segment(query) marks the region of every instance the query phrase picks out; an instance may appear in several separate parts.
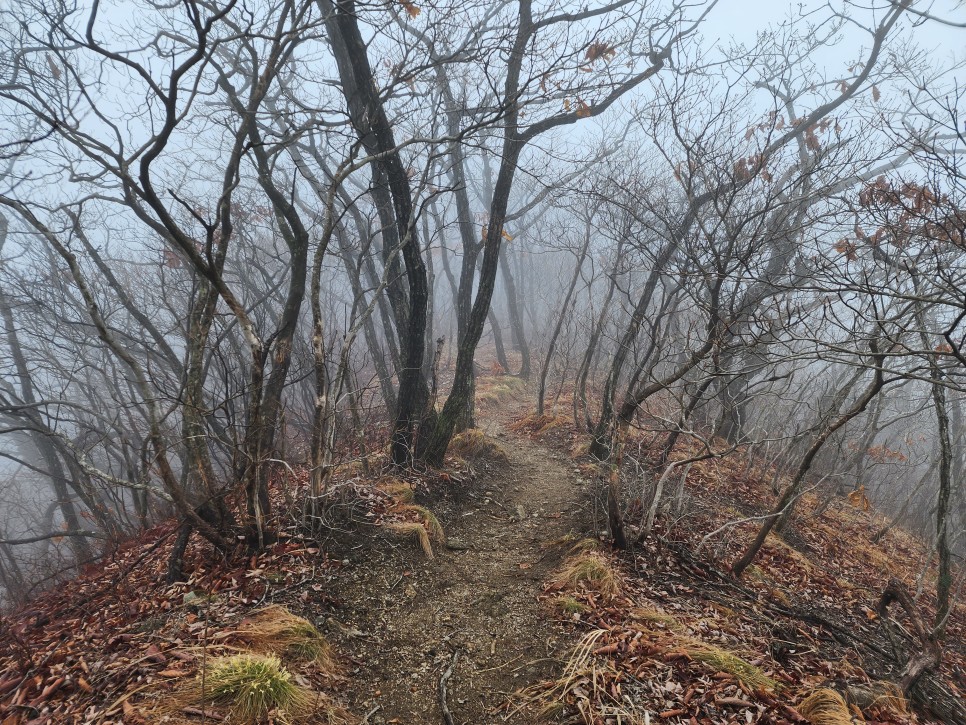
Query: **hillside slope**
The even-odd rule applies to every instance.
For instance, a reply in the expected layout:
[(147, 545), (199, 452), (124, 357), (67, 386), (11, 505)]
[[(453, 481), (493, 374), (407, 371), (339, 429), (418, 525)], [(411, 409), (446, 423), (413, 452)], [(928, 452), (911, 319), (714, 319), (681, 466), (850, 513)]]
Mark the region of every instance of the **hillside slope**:
[(633, 553), (616, 555), (600, 537), (599, 471), (579, 453), (582, 441), (566, 420), (526, 418), (527, 403), (495, 398), (483, 421), (489, 436), (464, 438), (448, 472), (417, 478), (367, 478), (348, 470), (343, 497), (352, 515), (335, 514), (319, 537), (306, 537), (292, 518), (278, 544), (259, 556), (224, 562), (197, 541), (188, 550), (185, 584), (162, 584), (174, 532), (173, 522), (150, 530), (71, 582), (0, 620), (0, 724), (210, 722), (224, 717), (224, 707), (191, 699), (191, 691), (219, 658), (257, 650), (252, 625), (268, 605), (282, 606), (318, 629), (335, 648), (337, 662), (280, 655), (291, 679), (327, 705), (290, 722), (446, 723), (553, 722), (619, 723), (814, 722), (961, 722), (966, 675), (962, 606), (955, 610), (941, 672), (915, 691), (911, 705), (888, 686), (916, 646), (911, 622), (890, 610), (906, 628), (887, 628), (876, 607), (888, 579), (896, 576), (913, 593), (926, 552), (919, 541), (897, 530), (872, 543), (881, 518), (842, 501), (817, 518), (806, 515), (781, 539), (774, 536), (744, 580), (734, 581), (725, 566), (752, 534), (753, 524), (726, 528), (694, 553), (708, 532), (768, 507), (770, 472), (747, 469), (739, 459), (697, 463), (689, 471), (680, 508), (664, 516)]

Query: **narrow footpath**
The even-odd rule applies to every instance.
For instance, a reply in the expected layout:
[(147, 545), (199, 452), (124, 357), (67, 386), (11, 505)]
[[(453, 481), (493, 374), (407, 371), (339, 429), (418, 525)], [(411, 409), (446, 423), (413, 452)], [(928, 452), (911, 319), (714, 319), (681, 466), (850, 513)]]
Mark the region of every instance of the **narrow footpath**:
[[(373, 725), (438, 723), (460, 725), (529, 722), (527, 716), (514, 714), (508, 702), (513, 692), (559, 673), (572, 643), (536, 598), (567, 548), (558, 544), (569, 533), (579, 533), (584, 487), (567, 459), (505, 428), (506, 413), (484, 425), (488, 435), (505, 450), (510, 463), (475, 462), (476, 476), (457, 500), (443, 500), (431, 506), (447, 533), (447, 542), (430, 561), (414, 546), (376, 541), (372, 547), (360, 547), (336, 593), (339, 619), (330, 623), (330, 637), (354, 660), (347, 697), (351, 708)], [(441, 681), (444, 687), (451, 721), (442, 710)]]

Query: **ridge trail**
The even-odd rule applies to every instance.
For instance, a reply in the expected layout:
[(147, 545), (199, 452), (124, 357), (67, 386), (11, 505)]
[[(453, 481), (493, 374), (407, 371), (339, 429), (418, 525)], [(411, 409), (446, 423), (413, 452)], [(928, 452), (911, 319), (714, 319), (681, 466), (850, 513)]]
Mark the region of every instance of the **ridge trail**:
[(524, 715), (507, 716), (505, 705), (510, 693), (558, 673), (573, 642), (542, 608), (536, 597), (567, 548), (548, 545), (581, 528), (585, 487), (566, 458), (506, 428), (506, 423), (524, 409), (514, 405), (485, 422), (484, 431), (508, 454), (508, 465), (481, 460), (473, 464), (477, 474), (462, 493), (431, 505), (447, 533), (447, 546), (438, 546), (435, 560), (427, 560), (417, 547), (401, 543), (396, 547), (379, 540), (354, 550), (347, 573), (335, 587), (339, 605), (329, 633), (355, 664), (346, 694), (350, 707), (374, 725), (445, 723), (439, 697), (440, 679), (459, 653), (451, 678), (444, 678), (454, 724), (525, 723)]

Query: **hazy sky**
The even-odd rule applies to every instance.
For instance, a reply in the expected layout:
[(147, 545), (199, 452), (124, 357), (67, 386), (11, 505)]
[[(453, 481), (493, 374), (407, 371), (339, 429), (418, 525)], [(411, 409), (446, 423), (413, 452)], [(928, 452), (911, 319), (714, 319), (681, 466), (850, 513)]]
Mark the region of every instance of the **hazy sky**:
[[(757, 33), (771, 24), (777, 24), (791, 15), (804, 13), (830, 5), (836, 8), (842, 7), (842, 0), (827, 2), (812, 0), (805, 2), (786, 2), (770, 0), (719, 0), (718, 5), (712, 10), (702, 31), (709, 42), (715, 39), (726, 41), (731, 38), (752, 46)], [(927, 21), (913, 29), (907, 20), (904, 26), (913, 33), (918, 44), (936, 54), (938, 62), (948, 61), (952, 58), (959, 60), (966, 58), (966, 28), (954, 28), (935, 22)], [(966, 23), (966, 5), (960, 0), (937, 0), (930, 3), (918, 3), (920, 9), (930, 8), (935, 15), (961, 23)]]

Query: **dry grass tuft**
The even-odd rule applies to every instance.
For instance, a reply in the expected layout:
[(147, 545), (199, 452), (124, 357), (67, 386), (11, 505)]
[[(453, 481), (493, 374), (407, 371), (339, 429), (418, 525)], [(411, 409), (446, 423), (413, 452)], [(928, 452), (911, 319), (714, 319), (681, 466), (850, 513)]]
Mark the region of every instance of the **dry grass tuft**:
[(585, 458), (589, 454), (592, 441), (590, 437), (586, 437), (578, 442), (570, 449), (569, 456), (573, 459)]
[(610, 561), (598, 551), (584, 551), (568, 559), (558, 573), (554, 582), (557, 587), (575, 589), (580, 588), (597, 592), (608, 598), (616, 596), (620, 590), (620, 584), (619, 577)]
[(316, 628), (307, 620), (292, 613), (283, 606), (273, 605), (256, 612), (238, 628), (239, 635), (257, 652), (273, 653), (315, 663), (321, 671), (327, 674), (334, 674), (339, 670), (330, 645)]
[(601, 548), (600, 543), (597, 539), (586, 537), (580, 539), (574, 543), (570, 550), (574, 554), (580, 554), (590, 552), (599, 552)]
[(562, 415), (545, 414), (539, 415), (533, 413), (515, 421), (508, 426), (511, 430), (518, 431), (529, 431), (538, 434), (544, 433), (552, 429), (568, 425), (572, 421), (569, 417)]
[(630, 611), (630, 618), (652, 625), (657, 625), (665, 629), (672, 631), (677, 631), (683, 629), (683, 626), (678, 619), (656, 608), (650, 607), (639, 607)]
[(780, 687), (775, 680), (767, 676), (762, 669), (752, 664), (735, 654), (715, 645), (703, 642), (694, 642), (685, 644), (684, 650), (692, 660), (705, 664), (719, 672), (724, 672), (733, 676), (746, 686), (753, 690), (762, 689), (777, 691)]
[(440, 543), (445, 541), (445, 533), (443, 528), (437, 517), (428, 508), (417, 505), (410, 505), (406, 509), (416, 513), (420, 518), (431, 540)]
[(482, 429), (476, 428), (471, 428), (460, 433), (452, 439), (448, 452), (467, 460), (486, 458), (504, 463), (508, 462), (509, 458), (505, 450), (498, 444), (487, 437)]
[(593, 655), (606, 631), (598, 629), (587, 633), (576, 646), (559, 678), (550, 682), (532, 686), (518, 694), (519, 703), (510, 715), (515, 715), (527, 708), (534, 710), (537, 722), (557, 722), (568, 706), (576, 710), (580, 717), (566, 722), (582, 722), (588, 725), (605, 722), (620, 723), (624, 725), (642, 725), (651, 720), (645, 711), (637, 711), (634, 705), (626, 699), (616, 700), (606, 685), (613, 680), (616, 672), (606, 663)]
[(580, 539), (573, 532), (569, 532), (558, 538), (542, 543), (540, 547), (543, 550), (551, 549), (573, 544)]
[(477, 379), (476, 404), (481, 407), (496, 406), (504, 401), (517, 395), (525, 389), (526, 383), (522, 379), (507, 375), (483, 377)]
[(431, 559), (435, 558), (429, 535), (423, 524), (415, 522), (395, 522), (387, 525), (387, 528), (401, 537), (406, 538), (415, 539), (427, 557)]
[(495, 406), (499, 404), (500, 400), (499, 396), (494, 391), (485, 391), (481, 392), (477, 392), (475, 399), (476, 407), (485, 408)]
[(415, 492), (412, 486), (408, 482), (394, 478), (388, 477), (381, 480), (378, 484), (380, 488), (398, 504), (408, 504), (412, 503), (415, 497)]
[(427, 508), (421, 505), (409, 504), (399, 506), (394, 509), (395, 513), (404, 515), (409, 514), (415, 515), (424, 527), (431, 541), (440, 543), (445, 541), (445, 533), (443, 528), (437, 517)]
[(813, 725), (852, 725), (853, 719), (844, 698), (834, 690), (826, 688), (821, 688), (814, 691), (797, 706), (797, 711)]

